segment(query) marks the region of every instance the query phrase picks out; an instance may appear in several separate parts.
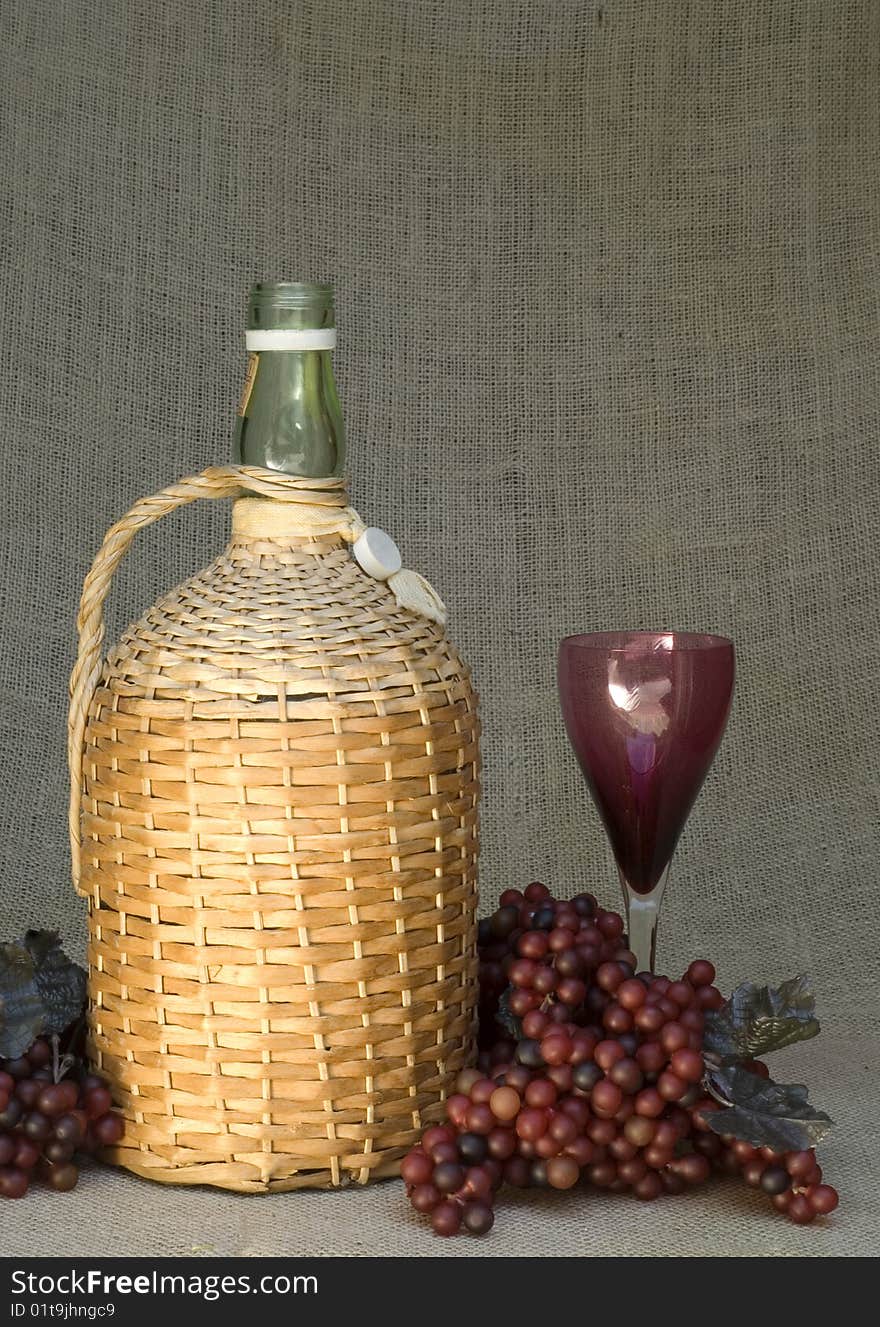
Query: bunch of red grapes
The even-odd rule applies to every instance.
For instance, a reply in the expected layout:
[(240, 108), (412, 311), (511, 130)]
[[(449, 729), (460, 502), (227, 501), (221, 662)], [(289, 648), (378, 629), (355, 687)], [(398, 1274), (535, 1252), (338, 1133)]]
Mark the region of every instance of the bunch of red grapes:
[(82, 1062), (67, 1054), (64, 1059), (65, 1075), (58, 1080), (58, 1054), (46, 1039), (36, 1040), (26, 1054), (16, 1059), (0, 1059), (0, 1197), (15, 1199), (25, 1196), (35, 1175), (53, 1190), (66, 1193), (76, 1186), (79, 1176), (77, 1157), (120, 1142), (124, 1132), (123, 1119), (112, 1111), (111, 1095), (103, 1079), (87, 1071)]
[[(636, 958), (627, 947), (621, 916), (602, 909), (590, 893), (566, 901), (553, 899), (544, 884), (532, 883), (524, 891), (506, 890), (495, 913), (480, 923), (480, 1049), (476, 1068), (462, 1070), (446, 1103), (447, 1124), (430, 1126), (402, 1163), (401, 1171), (413, 1208), (429, 1217), (437, 1235), (485, 1234), (494, 1223), (494, 1197), (501, 1185), (569, 1189), (582, 1180), (614, 1192), (629, 1190), (646, 1202), (706, 1181), (714, 1170), (738, 1174), (770, 1195), (773, 1205), (801, 1225), (832, 1211), (838, 1203), (837, 1191), (825, 1184), (813, 1150), (779, 1154), (711, 1132), (706, 1116), (721, 1108), (704, 1087), (703, 1029), (705, 1012), (723, 1005), (711, 962), (695, 960), (680, 981), (635, 971)], [(752, 1060), (745, 1067), (766, 1075), (763, 1064)]]

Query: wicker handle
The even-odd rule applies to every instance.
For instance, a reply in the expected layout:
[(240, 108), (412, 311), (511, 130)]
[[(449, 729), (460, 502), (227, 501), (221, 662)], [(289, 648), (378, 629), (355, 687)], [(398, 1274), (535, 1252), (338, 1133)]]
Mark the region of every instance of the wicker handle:
[(178, 508), (201, 498), (214, 499), (239, 495), (244, 490), (282, 501), (344, 508), (346, 499), (341, 479), (306, 480), (252, 467), (229, 466), (209, 469), (196, 476), (189, 477), (135, 503), (131, 510), (110, 528), (84, 582), (77, 620), (78, 651), (69, 686), (70, 698), (68, 717), (68, 758), (70, 778), (69, 826), (73, 887), (81, 895), (81, 807), (84, 734), (88, 712), (101, 670), (105, 630), (103, 608), (115, 571), (138, 532)]

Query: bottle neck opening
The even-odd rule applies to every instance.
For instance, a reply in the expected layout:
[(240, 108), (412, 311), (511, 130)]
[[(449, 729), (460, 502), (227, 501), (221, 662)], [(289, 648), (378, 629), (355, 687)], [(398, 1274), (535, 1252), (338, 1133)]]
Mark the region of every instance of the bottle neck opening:
[[(328, 331), (335, 328), (335, 315), (332, 286), (316, 283), (274, 282), (256, 284), (251, 289), (248, 307), (247, 331), (274, 331)], [(333, 348), (328, 345), (314, 348)]]

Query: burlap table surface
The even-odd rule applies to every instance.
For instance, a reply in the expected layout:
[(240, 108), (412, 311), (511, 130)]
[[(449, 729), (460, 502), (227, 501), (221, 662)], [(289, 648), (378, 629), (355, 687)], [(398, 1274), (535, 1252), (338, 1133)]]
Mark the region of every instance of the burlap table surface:
[[(679, 848), (661, 932), (661, 964), (674, 970), (698, 952), (716, 960), (722, 984), (812, 972), (826, 1028), (821, 1041), (785, 1054), (782, 1071), (807, 1080), (841, 1126), (825, 1151), (846, 1203), (826, 1231), (790, 1228), (746, 1189), (724, 1186), (653, 1207), (591, 1194), (509, 1199), (491, 1240), (433, 1241), (404, 1209), (396, 1183), (365, 1191), (254, 1198), (162, 1188), (106, 1171), (90, 1172), (73, 1197), (0, 1206), (0, 1250), (11, 1253), (446, 1253), (863, 1254), (876, 1252), (877, 941), (878, 404), (880, 8), (870, 0), (654, 0), (494, 0), (394, 4), (377, 0), (4, 0), (3, 27), (4, 328), (0, 723), (3, 733), (0, 934), (53, 924), (81, 954), (84, 917), (68, 883), (64, 725), (75, 606), (82, 577), (105, 528), (140, 495), (225, 458), (243, 368), (242, 321), (248, 283), (261, 276), (323, 277), (336, 282), (341, 331), (338, 370), (350, 434), (352, 499), (370, 521), (389, 529), (451, 604), (451, 632), (472, 666), (483, 699), (485, 776), (482, 888), (486, 907), (504, 886), (539, 876), (564, 893), (589, 885), (614, 901), (612, 862), (564, 737), (553, 683), (556, 641), (570, 631), (642, 625), (721, 631), (738, 643), (738, 690), (728, 736)], [(118, 581), (110, 633), (221, 547), (229, 515), (218, 507), (177, 516), (145, 536)]]

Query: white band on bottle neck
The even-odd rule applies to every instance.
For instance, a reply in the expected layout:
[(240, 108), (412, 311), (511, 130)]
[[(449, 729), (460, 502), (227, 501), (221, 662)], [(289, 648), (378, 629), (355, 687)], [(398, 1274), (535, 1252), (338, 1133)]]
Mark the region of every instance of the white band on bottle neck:
[(331, 350), (336, 347), (336, 328), (325, 328), (323, 329), (252, 329), (246, 331), (246, 349), (250, 352), (278, 351)]

